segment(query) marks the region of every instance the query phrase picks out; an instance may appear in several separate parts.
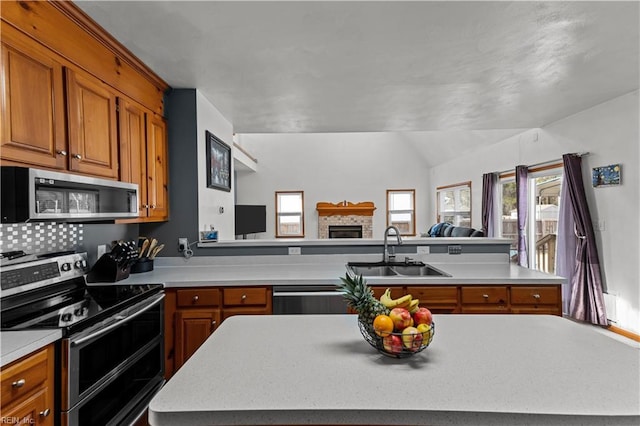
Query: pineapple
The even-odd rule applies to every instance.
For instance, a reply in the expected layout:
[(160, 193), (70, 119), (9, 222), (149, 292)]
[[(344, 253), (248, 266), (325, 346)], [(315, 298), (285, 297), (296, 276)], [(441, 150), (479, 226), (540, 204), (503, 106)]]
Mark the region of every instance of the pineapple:
[(382, 303), (373, 296), (373, 292), (361, 275), (355, 276), (348, 273), (343, 277), (341, 277), (342, 285), (338, 285), (338, 290), (344, 292), (344, 297), (348, 302), (348, 306), (357, 312), (359, 320), (371, 336), (376, 336), (373, 327), (373, 321), (377, 315), (387, 315), (390, 311)]

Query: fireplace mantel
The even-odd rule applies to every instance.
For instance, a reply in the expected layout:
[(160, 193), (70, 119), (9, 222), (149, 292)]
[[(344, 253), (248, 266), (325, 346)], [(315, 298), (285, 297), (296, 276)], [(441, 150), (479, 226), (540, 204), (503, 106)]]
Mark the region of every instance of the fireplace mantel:
[(353, 215), (360, 216), (373, 216), (375, 207), (373, 202), (368, 202), (352, 203), (345, 200), (345, 201), (337, 203), (322, 202), (318, 202), (316, 207), (319, 216), (332, 216), (336, 215), (345, 216)]

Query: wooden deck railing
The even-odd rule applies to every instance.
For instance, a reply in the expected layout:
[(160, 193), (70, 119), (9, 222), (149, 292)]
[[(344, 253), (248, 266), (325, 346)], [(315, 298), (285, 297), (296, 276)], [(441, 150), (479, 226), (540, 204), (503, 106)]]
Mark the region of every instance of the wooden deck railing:
[(556, 247), (556, 234), (547, 234), (536, 242), (536, 256), (538, 269), (544, 272), (554, 273), (555, 269)]

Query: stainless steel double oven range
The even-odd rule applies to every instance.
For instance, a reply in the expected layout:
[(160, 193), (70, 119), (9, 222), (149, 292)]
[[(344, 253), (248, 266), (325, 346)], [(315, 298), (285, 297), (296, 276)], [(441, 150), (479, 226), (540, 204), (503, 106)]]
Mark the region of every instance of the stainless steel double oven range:
[(143, 415), (150, 400), (164, 383), (163, 329), (164, 293), (161, 285), (87, 285), (84, 276), (88, 269), (86, 253), (66, 253), (50, 257), (40, 258), (27, 256), (13, 260), (17, 264), (3, 264), (0, 270), (1, 289), (0, 294), (2, 330), (60, 329), (63, 336), (56, 349), (56, 411), (61, 425), (129, 425)]

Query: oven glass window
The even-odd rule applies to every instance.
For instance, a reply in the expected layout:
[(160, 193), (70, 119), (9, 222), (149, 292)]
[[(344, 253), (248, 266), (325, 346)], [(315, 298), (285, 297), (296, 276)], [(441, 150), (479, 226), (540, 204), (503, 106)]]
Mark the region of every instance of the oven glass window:
[(107, 374), (126, 361), (150, 344), (155, 338), (161, 335), (162, 321), (161, 323), (162, 314), (161, 310), (162, 304), (160, 303), (130, 321), (125, 323), (83, 347), (79, 351), (79, 393), (82, 394), (104, 378)]
[(162, 340), (155, 347), (127, 369), (114, 381), (94, 395), (78, 409), (78, 425), (105, 425), (120, 413), (126, 407), (131, 403), (140, 399), (141, 393), (146, 393), (152, 386), (162, 374)]

